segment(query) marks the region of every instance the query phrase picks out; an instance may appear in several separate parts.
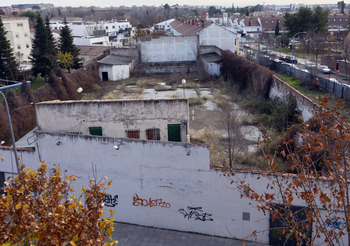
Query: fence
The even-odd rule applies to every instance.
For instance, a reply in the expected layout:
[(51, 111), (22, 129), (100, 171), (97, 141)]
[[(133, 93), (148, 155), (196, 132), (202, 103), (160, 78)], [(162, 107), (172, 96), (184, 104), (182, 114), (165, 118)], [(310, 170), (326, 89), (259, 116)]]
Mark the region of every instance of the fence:
[(275, 60), (270, 66), (274, 71), (288, 75), (293, 77), (303, 82), (310, 83), (314, 83), (321, 90), (334, 95), (343, 99), (347, 99), (350, 98), (350, 86), (327, 78), (323, 78), (312, 74), (306, 69), (301, 69), (292, 64), (284, 63), (280, 61)]

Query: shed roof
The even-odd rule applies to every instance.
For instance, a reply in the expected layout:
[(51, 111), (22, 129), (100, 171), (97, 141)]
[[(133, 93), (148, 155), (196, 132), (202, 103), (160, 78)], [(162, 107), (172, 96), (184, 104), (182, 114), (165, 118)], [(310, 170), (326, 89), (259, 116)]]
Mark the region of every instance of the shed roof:
[(107, 51), (111, 48), (110, 47), (104, 46), (85, 46), (79, 45), (81, 46), (77, 46), (80, 50), (80, 55), (83, 56), (99, 56), (105, 54), (103, 53)]
[(211, 63), (218, 63), (222, 61), (222, 57), (216, 53), (212, 52), (213, 53), (208, 53), (201, 56), (202, 58), (203, 59), (208, 62)]
[(127, 65), (131, 63), (133, 59), (132, 57), (128, 56), (123, 56), (115, 54), (111, 54), (104, 58), (97, 62), (101, 64), (114, 65)]

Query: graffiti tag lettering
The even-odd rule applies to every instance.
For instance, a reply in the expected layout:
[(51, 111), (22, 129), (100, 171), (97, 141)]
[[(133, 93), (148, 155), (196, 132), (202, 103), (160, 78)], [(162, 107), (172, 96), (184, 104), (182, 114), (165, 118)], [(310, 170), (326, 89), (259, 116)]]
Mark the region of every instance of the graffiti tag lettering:
[(184, 215), (184, 219), (185, 218), (187, 217), (188, 220), (191, 219), (203, 221), (213, 221), (213, 219), (209, 217), (213, 216), (212, 215), (207, 213), (204, 213), (202, 209), (202, 207), (192, 207), (188, 206), (187, 209), (187, 211), (184, 209), (183, 208), (178, 210), (180, 213)]
[(146, 206), (152, 207), (156, 207), (158, 206), (164, 208), (169, 208), (172, 206), (168, 203), (162, 201), (164, 200), (160, 199), (153, 199), (153, 201), (150, 197), (148, 200), (146, 199), (139, 198), (137, 194), (135, 194), (135, 196), (133, 198), (133, 205), (136, 206), (143, 206), (148, 207)]
[(103, 198), (104, 205), (107, 207), (115, 207), (118, 203), (118, 195), (115, 195), (113, 198), (112, 195), (108, 194)]
[(333, 218), (335, 219), (333, 219), (328, 222), (327, 220), (325, 223), (326, 226), (331, 228), (334, 229), (343, 230), (345, 228), (346, 224), (346, 222), (342, 221), (338, 221), (340, 220)]

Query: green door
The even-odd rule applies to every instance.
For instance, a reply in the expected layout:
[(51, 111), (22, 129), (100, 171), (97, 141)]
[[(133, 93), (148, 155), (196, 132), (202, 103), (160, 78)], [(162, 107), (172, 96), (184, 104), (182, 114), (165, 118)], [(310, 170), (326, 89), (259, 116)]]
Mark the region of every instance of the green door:
[(181, 131), (180, 124), (168, 124), (168, 141), (182, 142), (181, 141)]

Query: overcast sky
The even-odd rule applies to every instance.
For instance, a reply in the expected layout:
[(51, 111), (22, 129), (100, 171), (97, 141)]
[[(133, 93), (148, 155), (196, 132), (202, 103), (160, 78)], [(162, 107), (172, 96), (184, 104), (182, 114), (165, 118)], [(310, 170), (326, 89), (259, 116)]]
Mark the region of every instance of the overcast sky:
[(11, 0), (0, 0), (0, 6), (10, 6), (13, 4), (41, 3), (52, 3), (55, 7), (60, 6), (70, 6), (74, 7), (85, 6), (109, 7), (112, 6), (117, 7), (121, 5), (130, 6), (135, 5), (140, 6), (144, 5), (153, 6), (151, 5), (159, 6), (166, 3), (170, 5), (176, 4), (183, 5), (187, 4), (203, 6), (201, 5), (214, 5), (230, 7), (233, 3), (235, 7), (242, 7), (250, 5), (265, 4), (274, 4), (278, 5), (294, 3), (295, 4), (301, 3), (306, 4), (323, 4), (330, 3), (336, 4), (337, 1), (323, 0), (306, 0), (298, 2), (297, 1), (283, 0), (275, 1), (277, 0), (267, 0), (263, 1), (253, 0), (213, 0), (194, 0), (190, 1), (186, 0), (170, 0), (166, 1), (158, 0), (149, 0), (145, 1), (139, 0), (127, 0), (129, 1), (121, 0), (68, 0), (53, 0), (49, 1), (41, 0), (19, 0), (15, 1)]

